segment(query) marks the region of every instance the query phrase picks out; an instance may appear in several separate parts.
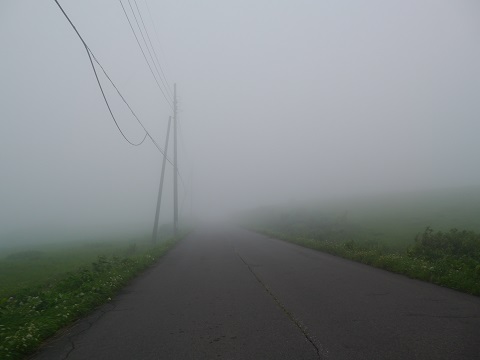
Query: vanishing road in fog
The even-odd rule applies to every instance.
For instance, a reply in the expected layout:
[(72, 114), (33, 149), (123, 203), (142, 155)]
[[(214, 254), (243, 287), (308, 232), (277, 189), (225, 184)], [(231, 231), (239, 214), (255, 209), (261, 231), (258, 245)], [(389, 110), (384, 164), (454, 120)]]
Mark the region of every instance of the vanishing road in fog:
[(470, 296), (262, 236), (243, 230), (224, 228), (197, 231), (182, 241), (156, 265), (135, 281), (110, 303), (88, 318), (79, 322), (58, 339), (50, 343), (37, 355), (37, 359), (245, 359), (480, 359), (480, 298)]

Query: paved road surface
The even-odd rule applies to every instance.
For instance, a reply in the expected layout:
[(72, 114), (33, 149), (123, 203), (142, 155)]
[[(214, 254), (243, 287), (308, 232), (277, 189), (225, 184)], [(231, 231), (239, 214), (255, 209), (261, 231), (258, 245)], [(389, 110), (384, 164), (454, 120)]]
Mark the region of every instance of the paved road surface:
[(135, 281), (110, 303), (88, 318), (79, 322), (42, 350), (35, 359), (307, 359), (480, 359), (480, 299), (324, 254), (242, 230), (226, 228), (200, 230), (182, 241), (156, 265)]

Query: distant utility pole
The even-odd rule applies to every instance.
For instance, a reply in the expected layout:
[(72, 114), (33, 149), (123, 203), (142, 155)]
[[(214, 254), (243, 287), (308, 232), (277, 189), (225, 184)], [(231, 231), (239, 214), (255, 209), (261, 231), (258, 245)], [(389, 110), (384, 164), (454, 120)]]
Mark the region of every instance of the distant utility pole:
[(172, 117), (170, 115), (168, 123), (166, 139), (162, 167), (161, 176), (159, 188), (157, 201), (156, 212), (152, 237), (152, 243), (155, 244), (158, 238), (158, 226), (160, 209), (162, 194), (164, 179), (165, 169), (166, 165), (167, 155), (169, 139), (169, 135)]
[(178, 233), (178, 172), (177, 149), (177, 99), (176, 82), (174, 85), (174, 113), (173, 117), (174, 125), (174, 225), (173, 223), (174, 231), (174, 237), (177, 237)]

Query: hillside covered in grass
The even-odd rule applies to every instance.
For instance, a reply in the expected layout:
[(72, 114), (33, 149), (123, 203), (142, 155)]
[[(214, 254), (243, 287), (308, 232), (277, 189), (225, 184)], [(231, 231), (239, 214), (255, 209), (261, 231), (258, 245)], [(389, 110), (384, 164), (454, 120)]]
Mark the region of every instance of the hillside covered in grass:
[(453, 189), (336, 199), (321, 202), (305, 204), (293, 204), (260, 208), (243, 214), (242, 220), (245, 226), (267, 235), (409, 276), (480, 296), (480, 187)]

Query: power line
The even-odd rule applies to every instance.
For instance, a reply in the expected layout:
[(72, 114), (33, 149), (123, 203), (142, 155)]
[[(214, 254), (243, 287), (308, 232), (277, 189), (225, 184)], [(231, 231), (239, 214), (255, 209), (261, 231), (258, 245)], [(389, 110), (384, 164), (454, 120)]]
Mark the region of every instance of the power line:
[[(146, 5), (150, 20), (153, 25), (155, 36), (156, 34), (156, 39), (160, 49), (162, 51), (161, 46), (157, 29), (154, 21), (153, 20), (149, 6), (147, 0), (144, 0), (144, 1)], [(171, 88), (166, 77), (160, 62), (159, 61), (159, 65), (165, 80), (170, 91), (171, 91)]]
[[(110, 113), (118, 129), (127, 142), (134, 146), (138, 146), (142, 144), (145, 140), (148, 134), (145, 130), (145, 135), (140, 143), (132, 143), (125, 135), (119, 126), (112, 111), (108, 102), (100, 81), (99, 80), (97, 73), (92, 60), (92, 56), (93, 56), (98, 65), (101, 67), (104, 73), (111, 82), (111, 80), (110, 79), (103, 68), (100, 64), (95, 58), (93, 54), (89, 48), (87, 46), (87, 53), (95, 75), (98, 84), (105, 102)], [(112, 81), (112, 85), (118, 90)], [(133, 113), (133, 111), (127, 103), (127, 105)], [(137, 121), (139, 121), (135, 114), (134, 115), (137, 119)], [(125, 100), (123, 99), (123, 95), (122, 98), (124, 102)]]
[[(144, 29), (150, 44), (150, 46), (152, 49), (156, 59), (159, 66), (161, 70), (161, 66), (157, 55), (150, 38), (148, 30), (143, 19), (143, 17), (136, 0), (134, 0), (134, 2), (141, 20)], [(154, 64), (161, 81), (165, 88), (169, 94), (170, 98), (171, 97), (171, 93), (167, 85), (166, 85), (164, 80), (160, 74), (160, 73), (154, 59), (152, 58)], [(148, 50), (148, 46), (147, 44), (147, 48)], [(151, 54), (149, 50), (150, 56)], [(162, 73), (163, 75), (163, 71), (162, 69)]]
[[(138, 146), (142, 144), (148, 136), (163, 156), (164, 158), (164, 162), (167, 161), (174, 167), (175, 177), (179, 176), (186, 193), (186, 187), (182, 177), (176, 164), (176, 143), (175, 146), (175, 165), (166, 155), (166, 154), (147, 130), (135, 113), (105, 70), (86, 43), (58, 1), (59, 0), (54, 0), (57, 5), (74, 30), (84, 46), (86, 51), (98, 85), (111, 116), (120, 132), (126, 141), (134, 146)], [(145, 135), (141, 142), (137, 143), (131, 142), (125, 135), (118, 124), (114, 116), (107, 99), (97, 73), (94, 63), (94, 61), (96, 62), (112, 85), (116, 90), (118, 94), (127, 106), (145, 132)], [(177, 210), (177, 205), (175, 205), (174, 230), (176, 234)], [(176, 90), (175, 88), (174, 103), (174, 117), (176, 120), (176, 114), (177, 110), (176, 103)], [(175, 199), (176, 197), (176, 189), (175, 190)], [(176, 188), (176, 179), (175, 181), (175, 188)], [(120, 0), (122, 7), (123, 9), (123, 5)], [(124, 8), (125, 15), (127, 15), (125, 11)], [(182, 205), (183, 207), (183, 200)]]
[[(119, 0), (120, 3), (128, 22), (137, 42), (138, 46), (139, 46), (145, 60), (155, 81), (163, 96), (171, 108), (173, 109), (171, 102), (160, 85), (157, 78), (154, 73), (152, 68), (142, 47), (134, 29), (129, 17), (124, 6), (122, 2), (122, 0)], [(133, 9), (129, 0), (128, 0), (129, 2), (130, 7), (134, 15), (134, 16), (136, 20), (136, 17), (133, 11)], [(137, 27), (138, 25), (138, 20), (137, 22)], [(142, 35), (143, 37), (143, 32)]]
[[(138, 122), (145, 132), (146, 133), (145, 137), (148, 136), (164, 157), (165, 155), (163, 151), (155, 140), (150, 134), (138, 117), (118, 89), (109, 76), (106, 72), (102, 65), (100, 64), (96, 58), (92, 52), (92, 54), (93, 58), (101, 68), (105, 75), (112, 85), (116, 90), (118, 94), (129, 109)], [(166, 156), (167, 161), (171, 164), (173, 165), (172, 161), (167, 157)], [(144, 137), (144, 139), (142, 142), (146, 139)], [(91, 51), (90, 48), (89, 51)]]
[[(165, 156), (164, 152), (157, 143), (134, 112), (117, 87), (113, 82), (103, 67), (95, 56), (82, 37), (78, 31), (75, 26), (59, 3), (58, 0), (54, 0), (57, 5), (64, 15), (78, 36), (85, 48), (91, 64), (93, 70), (98, 84), (101, 90), (104, 100), (115, 123), (120, 132), (123, 136), (130, 144), (134, 146), (138, 146), (144, 142), (147, 136), (148, 136), (159, 151), (167, 160), (171, 164), (173, 165), (173, 163), (169, 158)], [(121, 98), (128, 107), (138, 122), (145, 132), (145, 136), (141, 142), (136, 144), (128, 140), (122, 131), (117, 122), (110, 107), (100, 82), (94, 65), (93, 60), (99, 65), (105, 75), (117, 92)]]
[[(138, 146), (142, 144), (145, 140), (148, 133), (145, 131), (146, 133), (142, 141), (138, 143), (134, 143), (129, 140), (123, 132), (120, 127), (112, 111), (107, 99), (100, 81), (92, 59), (92, 55), (95, 60), (100, 66), (105, 74), (106, 75), (105, 71), (93, 54), (93, 53), (88, 46), (70, 19), (61, 6), (57, 0), (54, 0), (76, 33), (80, 39), (84, 46), (88, 56), (99, 87), (101, 91), (104, 100), (106, 104), (111, 116), (115, 123), (118, 129), (126, 141), (133, 146)], [(107, 74), (107, 78), (111, 81), (109, 77)], [(117, 91), (119, 90), (115, 87)], [(123, 97), (121, 98), (125, 101)]]
[[(168, 94), (168, 89), (164, 83), (157, 66), (154, 58), (153, 57), (143, 32), (134, 10), (131, 4), (131, 0), (126, 0), (128, 1), (136, 23), (148, 52), (158, 75)], [(149, 39), (148, 31), (147, 30), (143, 21), (143, 17), (142, 16), (136, 0), (133, 0), (140, 18), (143, 25), (143, 28), (146, 34), (148, 39)], [(171, 94), (169, 93), (170, 98), (171, 98)], [(152, 50), (154, 50), (153, 48), (152, 46)]]
[[(147, 40), (145, 40), (145, 36), (143, 34), (142, 28), (139, 23), (131, 4), (130, 0), (127, 1), (130, 5), (130, 9), (131, 9), (141, 35), (144, 43), (149, 55), (152, 60), (153, 65), (157, 71), (158, 76), (164, 87), (170, 97), (170, 99), (172, 95), (170, 94), (168, 89), (164, 82), (156, 64), (149, 47), (148, 46)], [(138, 6), (137, 0), (133, 0), (137, 9), (138, 15), (139, 15), (143, 25), (143, 29), (145, 30), (145, 33), (151, 44), (150, 37), (148, 33), (147, 29), (143, 20), (143, 17), (139, 7)], [(152, 49), (155, 54), (155, 50), (152, 45)], [(157, 57), (157, 61), (158, 63), (158, 59)]]

